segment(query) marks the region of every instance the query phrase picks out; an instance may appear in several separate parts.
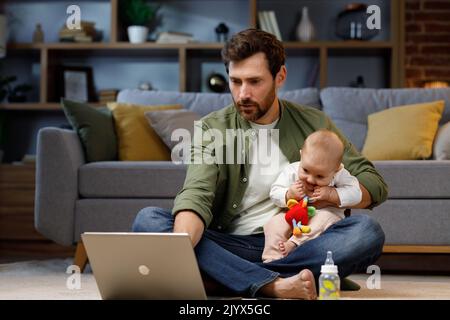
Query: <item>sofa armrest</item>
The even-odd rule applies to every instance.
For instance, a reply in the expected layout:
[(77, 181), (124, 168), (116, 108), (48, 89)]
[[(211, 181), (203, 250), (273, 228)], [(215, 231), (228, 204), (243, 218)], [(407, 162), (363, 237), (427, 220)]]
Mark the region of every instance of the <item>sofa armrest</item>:
[(80, 141), (76, 132), (69, 130), (50, 127), (41, 129), (38, 133), (36, 170), (35, 213), (35, 227), (44, 236), (62, 245), (72, 245), (74, 241), (74, 220), (75, 204), (78, 197), (78, 170), (81, 165), (85, 163), (83, 150)]

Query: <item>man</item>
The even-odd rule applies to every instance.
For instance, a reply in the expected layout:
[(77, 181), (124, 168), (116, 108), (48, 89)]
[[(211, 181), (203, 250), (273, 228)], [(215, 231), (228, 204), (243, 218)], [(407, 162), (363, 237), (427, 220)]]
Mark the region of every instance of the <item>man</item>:
[[(359, 179), (363, 200), (354, 208), (371, 208), (383, 202), (388, 194), (386, 184), (369, 161), (359, 154), (325, 114), (316, 109), (297, 105), (277, 98), (277, 91), (286, 81), (285, 53), (282, 44), (272, 35), (261, 30), (249, 29), (234, 35), (222, 50), (222, 55), (229, 77), (229, 84), (234, 103), (201, 119), (203, 132), (213, 129), (225, 135), (227, 130), (251, 132), (252, 142), (240, 144), (233, 148), (225, 148), (225, 154), (234, 151), (243, 153), (245, 161), (231, 163), (189, 163), (185, 184), (176, 197), (172, 214), (167, 210), (151, 207), (140, 211), (133, 226), (134, 232), (182, 232), (190, 234), (201, 271), (237, 294), (253, 296), (311, 299), (316, 299), (316, 282), (327, 251), (331, 251), (342, 278), (375, 262), (381, 253), (384, 242), (384, 234), (379, 225), (371, 218), (365, 215), (355, 215), (339, 221), (320, 236), (304, 244), (285, 258), (264, 264), (260, 261), (264, 245), (263, 225), (278, 211), (269, 198), (270, 186), (284, 167), (291, 163), (299, 160), (299, 152), (306, 137), (311, 133), (322, 128), (334, 131), (341, 137), (345, 147), (343, 163), (349, 172)], [(255, 131), (263, 129), (278, 133), (269, 139), (271, 160), (270, 166), (258, 160), (255, 148), (262, 139)], [(193, 154), (208, 152), (207, 142), (203, 139), (200, 146), (194, 144)], [(306, 194), (312, 194), (315, 185), (306, 185)], [(330, 203), (318, 202), (314, 205), (319, 208), (331, 205)]]

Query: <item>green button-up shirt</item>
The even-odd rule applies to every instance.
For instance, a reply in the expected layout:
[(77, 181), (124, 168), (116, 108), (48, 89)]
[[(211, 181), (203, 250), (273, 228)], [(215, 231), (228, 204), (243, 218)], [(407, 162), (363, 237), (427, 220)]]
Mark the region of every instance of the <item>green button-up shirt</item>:
[[(238, 214), (237, 210), (241, 202), (248, 183), (250, 165), (248, 155), (251, 142), (247, 139), (241, 142), (238, 135), (232, 140), (226, 140), (234, 142), (233, 155), (235, 161), (231, 164), (227, 161), (207, 161), (207, 163), (197, 163), (193, 161), (188, 166), (187, 173), (183, 188), (177, 194), (172, 212), (175, 215), (182, 210), (190, 210), (198, 214), (209, 228), (225, 231), (233, 219)], [(321, 111), (314, 108), (299, 105), (283, 100), (279, 100), (281, 115), (275, 129), (279, 129), (279, 146), (281, 151), (290, 163), (299, 161), (300, 156), (299, 152), (307, 136), (318, 129), (328, 129), (337, 133), (344, 143), (345, 148), (343, 160), (346, 169), (360, 181), (371, 195), (372, 203), (368, 208), (373, 208), (387, 199), (387, 185), (375, 169), (372, 163), (360, 154), (328, 117)], [(252, 130), (248, 121), (241, 117), (233, 104), (202, 118), (201, 129), (194, 134), (192, 153), (192, 159), (206, 154), (211, 151), (212, 140), (208, 134), (212, 129), (217, 130), (225, 138), (227, 129), (241, 130), (245, 132)], [(216, 146), (213, 156), (223, 153), (223, 159), (227, 159), (227, 152), (231, 153), (230, 148)], [(237, 152), (242, 152), (245, 161), (237, 161)], [(201, 134), (200, 140), (196, 135), (200, 130)], [(196, 139), (200, 142), (195, 144)]]

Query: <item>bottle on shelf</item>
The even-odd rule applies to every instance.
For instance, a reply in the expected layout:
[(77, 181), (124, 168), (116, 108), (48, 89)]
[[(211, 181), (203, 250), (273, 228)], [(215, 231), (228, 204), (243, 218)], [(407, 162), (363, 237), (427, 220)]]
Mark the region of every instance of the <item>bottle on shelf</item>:
[(36, 28), (33, 34), (33, 38), (32, 39), (33, 43), (40, 43), (44, 42), (44, 35), (41, 24), (39, 23), (37, 23), (36, 26)]
[(340, 282), (337, 265), (335, 265), (333, 260), (331, 251), (327, 251), (327, 257), (324, 265), (321, 266), (321, 274), (319, 278), (319, 300), (334, 300), (339, 299), (340, 295)]

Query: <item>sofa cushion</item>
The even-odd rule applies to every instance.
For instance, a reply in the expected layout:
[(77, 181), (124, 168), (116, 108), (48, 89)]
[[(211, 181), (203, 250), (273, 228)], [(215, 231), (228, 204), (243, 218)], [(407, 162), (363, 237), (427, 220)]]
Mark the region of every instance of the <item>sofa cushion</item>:
[(379, 222), (385, 234), (385, 245), (450, 245), (450, 215), (448, 211), (450, 204), (450, 199), (393, 199), (387, 201), (374, 209), (370, 212), (366, 210), (352, 210), (352, 214), (368, 214)]
[[(151, 126), (164, 142), (168, 148), (172, 150), (174, 146), (180, 142), (171, 140), (173, 132), (178, 129), (183, 129), (188, 130), (192, 138), (194, 131), (194, 121), (200, 120), (200, 117), (197, 113), (184, 109), (180, 110), (169, 110), (154, 112), (145, 112), (145, 116), (149, 122)], [(190, 140), (186, 142), (190, 142)]]
[(170, 210), (173, 206), (173, 199), (82, 199), (75, 202), (74, 230), (75, 242), (80, 242), (81, 234), (85, 232), (131, 232), (133, 223), (136, 216), (141, 209), (148, 207), (158, 207)]
[[(183, 185), (186, 173), (186, 165), (178, 165), (168, 161), (137, 162), (121, 161), (113, 161), (109, 162), (98, 162), (85, 164), (79, 168), (79, 193), (82, 198), (167, 198), (174, 197)], [(450, 198), (450, 186), (447, 182), (450, 172), (450, 161), (422, 160), (409, 160), (407, 161), (373, 161), (375, 167), (385, 180), (389, 188), (388, 198), (393, 199), (436, 198)]]
[(141, 162), (123, 161), (110, 162), (98, 162), (86, 164), (79, 168), (79, 193), (81, 197), (88, 198), (173, 198), (181, 188), (184, 182), (186, 171), (186, 165), (177, 165), (169, 161), (145, 161)]
[(183, 107), (177, 104), (169, 105), (154, 105), (150, 106), (121, 103), (107, 103), (108, 107), (112, 110), (118, 141), (119, 151), (118, 149), (119, 160), (126, 161), (159, 161), (170, 160), (170, 151), (165, 144), (149, 124), (143, 113), (153, 111), (179, 109)]
[(117, 139), (114, 127), (113, 117), (110, 110), (105, 107), (96, 108), (84, 103), (69, 100), (65, 99), (61, 99), (61, 104), (65, 115), (72, 127), (77, 133), (83, 148), (84, 154), (87, 162), (102, 161), (111, 161), (117, 159)]
[(359, 151), (362, 149), (366, 137), (367, 127), (367, 119), (368, 115), (391, 107), (440, 100), (445, 100), (445, 108), (440, 123), (442, 125), (450, 120), (450, 88), (428, 89), (376, 89), (344, 88), (330, 87), (322, 90), (320, 96), (323, 110), (343, 132)]
[[(148, 105), (163, 104), (181, 104), (185, 108), (203, 116), (220, 109), (232, 103), (232, 99), (230, 93), (205, 93), (183, 92), (157, 91), (146, 91), (135, 89), (124, 89), (119, 92), (117, 100), (119, 102)], [(279, 92), (279, 97), (293, 102), (309, 106), (320, 107), (319, 96), (319, 91), (315, 88), (305, 88), (303, 89)]]
[(391, 108), (372, 114), (368, 116), (368, 130), (366, 140), (362, 152), (369, 160), (411, 160), (426, 159), (431, 157), (433, 148), (433, 141), (435, 137), (444, 107), (444, 100), (404, 106)]
[(434, 150), (434, 158), (438, 160), (450, 160), (450, 122), (448, 122), (440, 128), (437, 134), (435, 139)]
[(381, 174), (388, 186), (388, 198), (393, 199), (434, 198), (450, 198), (450, 184), (448, 183), (450, 175), (450, 160), (441, 161), (435, 160), (416, 160), (394, 161), (374, 161), (373, 163), (378, 172)]

